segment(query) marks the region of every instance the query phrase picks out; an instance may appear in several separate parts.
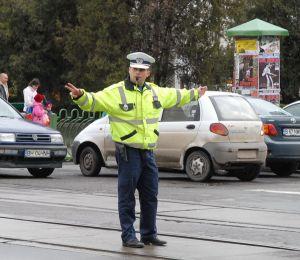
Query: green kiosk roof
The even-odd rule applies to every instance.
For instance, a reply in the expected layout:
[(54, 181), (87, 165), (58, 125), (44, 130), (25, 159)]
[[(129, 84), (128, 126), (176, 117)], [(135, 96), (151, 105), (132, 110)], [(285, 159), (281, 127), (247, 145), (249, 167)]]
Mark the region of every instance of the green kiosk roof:
[(259, 19), (255, 19), (240, 25), (227, 30), (227, 36), (231, 37), (234, 36), (260, 36), (264, 35), (277, 36), (287, 36), (289, 35), (288, 30), (285, 29), (266, 22)]

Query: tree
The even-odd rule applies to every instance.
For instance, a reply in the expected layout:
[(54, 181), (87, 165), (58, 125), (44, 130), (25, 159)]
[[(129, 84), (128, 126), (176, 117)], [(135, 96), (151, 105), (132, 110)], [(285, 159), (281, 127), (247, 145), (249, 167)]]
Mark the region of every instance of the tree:
[(64, 57), (68, 60), (72, 67), (67, 74), (67, 78), (71, 81), (76, 82), (79, 86), (86, 87), (93, 91), (100, 90), (112, 83), (125, 77), (128, 65), (125, 58), (130, 48), (131, 34), (131, 29), (129, 25), (129, 11), (128, 4), (123, 1), (106, 1), (82, 0), (78, 2), (78, 25), (69, 30), (64, 49)]
[(149, 0), (147, 1), (136, 1), (131, 13), (131, 24), (135, 26), (133, 46), (133, 49), (139, 49), (153, 54), (157, 61), (154, 70), (154, 81), (160, 85), (164, 85), (168, 82), (170, 77), (174, 77), (175, 72), (180, 76), (182, 81), (185, 85), (189, 85), (191, 82), (209, 84), (221, 84), (226, 82), (226, 79), (232, 75), (233, 59), (232, 49), (228, 50), (232, 56), (227, 53), (226, 46), (222, 45), (222, 40), (226, 27), (230, 21), (235, 20), (235, 17), (229, 19), (229, 14), (234, 13), (238, 18), (244, 9), (239, 7), (245, 0), (231, 1), (209, 0), (210, 1), (196, 0), (191, 1), (183, 0), (174, 0), (170, 1), (164, 0)]
[[(175, 73), (180, 76), (182, 83), (188, 87), (192, 83), (199, 83), (213, 85), (224, 85), (227, 79), (232, 76), (233, 66), (233, 48), (227, 46), (225, 34), (227, 28), (238, 22), (243, 22), (247, 19), (245, 10), (254, 9), (256, 5), (255, 0), (246, 4), (245, 0), (135, 0), (46, 0), (42, 1), (34, 0), (0, 0), (0, 49), (1, 53), (0, 66), (2, 70), (8, 70), (13, 83), (18, 89), (19, 94), (18, 99), (22, 100), (21, 91), (32, 77), (39, 77), (43, 85), (42, 91), (53, 94), (68, 95), (63, 86), (64, 82), (69, 81), (92, 91), (97, 91), (123, 78), (127, 73), (128, 62), (125, 57), (127, 53), (134, 51), (143, 51), (154, 56), (156, 60), (153, 70), (153, 79), (155, 83), (164, 86), (172, 86)], [(61, 104), (70, 100), (63, 98)]]
[(76, 1), (62, 0), (48, 0), (42, 1), (28, 0), (17, 0), (3, 1), (2, 0), (0, 26), (5, 28), (0, 35), (1, 38), (0, 49), (3, 54), (1, 61), (1, 67), (8, 71), (13, 84), (16, 86), (17, 92), (16, 100), (20, 101), (23, 100), (22, 90), (33, 77), (39, 77), (43, 86), (40, 90), (48, 95), (56, 89), (60, 87), (61, 75), (68, 69), (68, 65), (62, 57), (63, 48), (60, 39), (60, 33), (59, 26), (69, 27), (76, 21)]
[(300, 76), (299, 72), (300, 68), (300, 48), (299, 44), (300, 40), (300, 1), (296, 0), (267, 0), (263, 2), (256, 0), (252, 0), (252, 3), (249, 9), (249, 19), (258, 18), (284, 28), (288, 30), (290, 35), (287, 37), (281, 39), (281, 91), (283, 99), (283, 103), (289, 103), (299, 98), (300, 80)]

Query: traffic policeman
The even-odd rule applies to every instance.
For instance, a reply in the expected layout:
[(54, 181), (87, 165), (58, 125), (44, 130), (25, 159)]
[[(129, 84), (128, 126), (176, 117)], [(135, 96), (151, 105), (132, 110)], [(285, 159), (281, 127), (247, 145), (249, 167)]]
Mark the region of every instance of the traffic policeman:
[[(206, 87), (188, 90), (186, 89), (162, 88), (154, 84), (146, 81), (150, 74), (150, 66), (156, 61), (153, 57), (141, 52), (136, 52), (126, 55), (130, 62), (128, 77), (124, 80), (110, 86), (101, 91), (94, 93), (80, 89), (68, 82), (65, 87), (68, 89), (73, 100), (81, 109), (88, 111), (105, 111), (109, 116), (112, 138), (115, 143), (116, 149), (116, 158), (118, 165), (118, 207), (120, 223), (122, 231), (121, 239), (122, 237), (123, 246), (139, 248), (149, 244), (163, 246), (167, 242), (160, 240), (157, 236), (156, 220), (157, 210), (158, 180), (158, 172), (153, 151), (156, 147), (157, 141), (159, 135), (158, 122), (163, 108), (170, 108), (176, 106), (180, 107), (198, 98), (205, 93)], [(135, 192), (138, 189), (140, 205), (140, 231), (141, 241), (137, 239), (134, 227), (135, 217)]]

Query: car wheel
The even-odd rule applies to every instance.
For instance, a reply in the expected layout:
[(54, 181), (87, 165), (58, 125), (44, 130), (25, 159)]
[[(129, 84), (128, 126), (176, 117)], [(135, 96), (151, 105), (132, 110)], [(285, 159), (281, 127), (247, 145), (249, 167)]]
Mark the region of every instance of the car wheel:
[(93, 176), (98, 176), (101, 169), (101, 163), (100, 158), (98, 152), (92, 147), (90, 146), (86, 146), (82, 151), (80, 155), (79, 162), (81, 171), (84, 176), (92, 177)]
[(185, 165), (185, 170), (188, 176), (192, 181), (203, 182), (208, 180), (211, 178), (213, 170), (211, 161), (209, 157), (205, 152), (201, 151), (193, 151), (187, 158)]
[(246, 166), (244, 170), (236, 171), (234, 171), (233, 175), (239, 179), (239, 180), (244, 181), (251, 181), (255, 179), (259, 174), (261, 170), (261, 166), (259, 165), (252, 165), (250, 166)]
[(38, 178), (45, 178), (49, 176), (53, 173), (54, 169), (55, 168), (27, 168), (27, 169), (32, 176)]
[(296, 163), (273, 163), (269, 165), (271, 170), (277, 175), (281, 177), (287, 177), (296, 172), (298, 164)]

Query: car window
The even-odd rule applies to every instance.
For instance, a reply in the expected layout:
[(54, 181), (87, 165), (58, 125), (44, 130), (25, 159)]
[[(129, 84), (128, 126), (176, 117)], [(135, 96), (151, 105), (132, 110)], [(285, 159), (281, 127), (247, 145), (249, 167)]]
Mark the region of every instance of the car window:
[(276, 105), (272, 103), (261, 99), (255, 98), (249, 98), (246, 100), (248, 100), (258, 115), (265, 115), (286, 116), (286, 115), (290, 116), (291, 114), (282, 109)]
[(17, 118), (21, 118), (21, 116), (17, 111), (16, 113), (15, 109), (8, 104), (3, 100), (0, 97), (0, 117)]
[(284, 109), (286, 111), (295, 116), (300, 116), (300, 103), (297, 104), (293, 105), (292, 105)]
[(200, 117), (200, 110), (199, 103), (198, 101), (194, 101), (182, 107), (175, 107), (168, 109), (164, 109), (161, 121), (164, 122), (171, 122), (190, 121), (199, 121)]
[(211, 96), (210, 98), (214, 106), (218, 116), (219, 120), (226, 121), (254, 121), (258, 120), (258, 118), (255, 112), (251, 106), (243, 97), (237, 96), (228, 96), (223, 95), (221, 96)]

